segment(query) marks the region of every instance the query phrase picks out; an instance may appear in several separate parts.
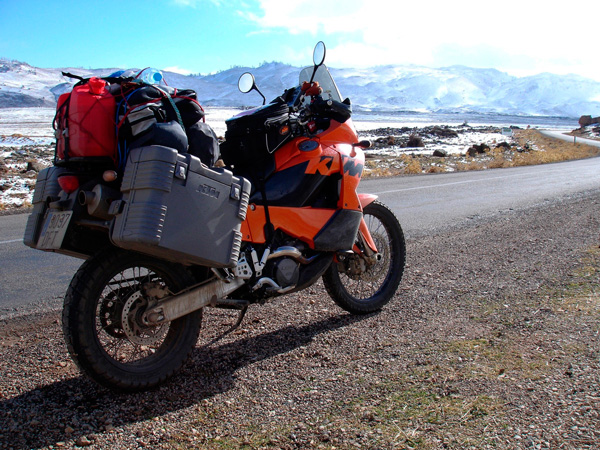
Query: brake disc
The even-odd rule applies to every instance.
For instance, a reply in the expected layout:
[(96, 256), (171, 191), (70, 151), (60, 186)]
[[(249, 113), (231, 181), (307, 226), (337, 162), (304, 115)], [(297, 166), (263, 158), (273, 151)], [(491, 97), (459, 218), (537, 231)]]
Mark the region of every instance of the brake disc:
[(124, 304), (122, 312), (122, 327), (127, 337), (132, 343), (140, 345), (151, 346), (161, 341), (164, 337), (168, 328), (168, 324), (164, 324), (159, 326), (147, 326), (142, 323), (141, 318), (147, 306), (147, 302), (139, 291), (131, 295)]

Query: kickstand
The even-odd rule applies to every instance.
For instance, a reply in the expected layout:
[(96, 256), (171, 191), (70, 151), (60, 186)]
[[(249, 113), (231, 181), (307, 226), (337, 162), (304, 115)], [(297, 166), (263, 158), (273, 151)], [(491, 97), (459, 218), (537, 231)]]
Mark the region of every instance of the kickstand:
[(238, 328), (241, 324), (245, 316), (248, 309), (248, 305), (245, 305), (240, 311), (238, 318), (236, 322), (236, 323), (223, 333), (212, 340), (208, 343), (208, 346), (215, 344), (217, 342)]

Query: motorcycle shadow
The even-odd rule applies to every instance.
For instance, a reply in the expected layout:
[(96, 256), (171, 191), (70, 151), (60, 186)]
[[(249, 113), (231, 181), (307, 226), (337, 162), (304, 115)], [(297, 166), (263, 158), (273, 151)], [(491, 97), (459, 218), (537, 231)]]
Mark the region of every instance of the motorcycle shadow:
[(236, 384), (235, 374), (240, 368), (307, 345), (318, 335), (354, 324), (374, 315), (354, 316), (345, 313), (301, 326), (289, 325), (274, 331), (235, 340), (227, 343), (197, 346), (193, 352), (191, 359), (181, 372), (164, 385), (151, 391), (130, 394), (116, 393), (99, 387), (83, 376), (57, 382), (34, 389), (11, 399), (0, 401), (0, 448), (28, 449), (54, 445), (60, 442), (75, 441), (85, 436), (93, 442), (94, 436), (192, 406), (232, 389)]

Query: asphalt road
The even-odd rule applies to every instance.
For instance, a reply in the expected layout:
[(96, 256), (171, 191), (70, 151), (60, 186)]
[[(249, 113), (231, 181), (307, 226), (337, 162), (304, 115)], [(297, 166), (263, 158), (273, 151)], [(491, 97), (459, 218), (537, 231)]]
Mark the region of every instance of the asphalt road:
[(596, 140), (566, 135), (562, 131), (540, 130), (541, 134), (550, 137), (573, 143), (582, 143), (593, 146), (600, 147), (600, 141)]
[(523, 209), (559, 198), (566, 198), (581, 192), (600, 189), (600, 158), (591, 159), (552, 164), (482, 171), (474, 171), (446, 174), (415, 176), (363, 181), (360, 186), (362, 191), (380, 195), (381, 200), (393, 209), (408, 235), (436, 232), (450, 226), (455, 226), (471, 219), (490, 216), (512, 209)]
[(51, 302), (56, 304), (59, 298), (64, 297), (66, 289), (74, 273), (83, 261), (62, 255), (35, 250), (25, 246), (22, 241), (28, 214), (23, 214), (0, 217), (0, 317), (16, 308), (37, 305), (42, 306)]
[[(562, 163), (483, 171), (365, 180), (361, 181), (360, 191), (379, 195), (380, 200), (392, 208), (400, 220), (408, 238), (426, 233), (438, 233), (449, 227), (459, 226), (474, 219), (489, 217), (514, 209), (523, 209), (555, 199), (565, 199), (586, 191), (597, 191), (600, 195), (600, 158)], [(74, 258), (33, 250), (23, 245), (22, 237), (28, 215), (0, 216), (0, 316), (23, 309), (46, 305), (57, 305), (64, 294), (72, 276), (82, 261)]]

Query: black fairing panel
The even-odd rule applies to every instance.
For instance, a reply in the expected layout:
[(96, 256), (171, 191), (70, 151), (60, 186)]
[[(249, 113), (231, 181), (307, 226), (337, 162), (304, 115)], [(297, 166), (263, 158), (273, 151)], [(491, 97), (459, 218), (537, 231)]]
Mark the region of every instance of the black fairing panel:
[(315, 237), (314, 242), (315, 250), (322, 251), (328, 251), (349, 250), (353, 247), (363, 215), (361, 211), (347, 210), (341, 210), (337, 211), (334, 215)]
[[(333, 176), (325, 176), (318, 174), (305, 174), (308, 162), (305, 162), (273, 174), (265, 181), (265, 193), (268, 206), (302, 207), (307, 206), (322, 208), (337, 208), (338, 197), (339, 175)], [(255, 189), (250, 198), (250, 203), (265, 204), (259, 184), (252, 182)]]

